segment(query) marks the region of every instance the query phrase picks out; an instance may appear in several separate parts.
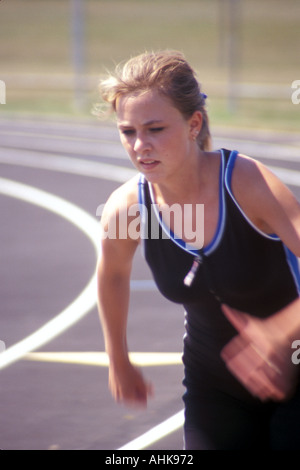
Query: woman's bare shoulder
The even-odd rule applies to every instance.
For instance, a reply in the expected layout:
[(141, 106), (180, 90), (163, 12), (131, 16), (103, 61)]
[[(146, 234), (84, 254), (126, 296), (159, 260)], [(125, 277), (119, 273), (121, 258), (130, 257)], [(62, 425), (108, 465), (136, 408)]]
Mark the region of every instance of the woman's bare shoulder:
[(266, 233), (275, 233), (282, 238), (282, 227), (290, 225), (291, 220), (298, 220), (300, 216), (299, 208), (299, 204), (290, 189), (268, 168), (262, 163), (254, 159), (244, 155), (238, 155), (235, 165), (232, 177), (232, 191), (237, 201), (247, 215), (257, 227)]
[(261, 162), (251, 157), (242, 154), (238, 154), (235, 164), (232, 180), (233, 187), (238, 193), (240, 197), (247, 197), (252, 195), (261, 196), (266, 195), (271, 192), (283, 190), (284, 186), (275, 174), (266, 166)]
[(108, 214), (112, 213), (119, 212), (128, 208), (133, 205), (138, 204), (138, 187), (139, 175), (135, 175), (135, 176), (120, 186), (111, 193), (104, 205), (103, 204), (104, 209), (103, 213)]
[(133, 252), (135, 248), (140, 242), (140, 218), (138, 196), (138, 186), (139, 174), (116, 189), (109, 197), (106, 203), (102, 206), (98, 213), (101, 219), (100, 222), (102, 229), (102, 245), (103, 249), (110, 253), (112, 249), (117, 253), (125, 252), (123, 253)]

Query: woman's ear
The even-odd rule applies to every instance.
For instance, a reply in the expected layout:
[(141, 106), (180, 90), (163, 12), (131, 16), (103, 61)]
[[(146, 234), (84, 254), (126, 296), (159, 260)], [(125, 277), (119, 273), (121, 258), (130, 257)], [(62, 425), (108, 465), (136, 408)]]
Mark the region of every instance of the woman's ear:
[(201, 112), (196, 110), (189, 120), (190, 131), (190, 135), (193, 140), (196, 140), (201, 130), (203, 121), (203, 117)]

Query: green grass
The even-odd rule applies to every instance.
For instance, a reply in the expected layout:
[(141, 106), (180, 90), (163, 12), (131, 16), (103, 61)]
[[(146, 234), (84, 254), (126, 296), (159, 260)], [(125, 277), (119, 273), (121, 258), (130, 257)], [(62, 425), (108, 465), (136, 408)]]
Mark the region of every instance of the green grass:
[[(198, 73), (199, 78), (210, 97), (209, 104), (212, 123), (218, 124), (298, 130), (300, 122), (300, 106), (292, 105), (289, 97), (279, 99), (240, 99), (234, 112), (229, 111), (226, 96), (229, 78), (227, 40), (222, 28), (227, 23), (226, 16), (220, 17), (220, 6), (229, 3), (221, 0), (83, 0), (85, 8), (85, 73), (90, 77), (94, 77), (85, 93), (86, 104), (80, 111), (80, 116), (89, 116), (90, 109), (96, 97), (97, 78), (120, 61), (145, 50), (170, 48), (182, 50)], [(71, 48), (70, 0), (5, 0), (0, 3), (0, 80), (5, 78), (7, 89), (7, 104), (0, 107), (2, 113), (20, 112), (78, 115), (78, 111), (74, 106), (72, 90), (62, 84), (52, 88), (47, 83), (47, 77), (63, 75), (72, 79), (73, 71)], [(289, 87), (294, 80), (300, 79), (299, 60), (299, 36), (300, 0), (241, 0), (240, 21), (237, 33), (238, 43), (237, 51), (239, 56), (236, 79), (242, 83), (259, 83)], [(41, 75), (33, 87), (26, 86), (22, 77), (28, 75)]]
[(236, 102), (236, 112), (231, 112), (228, 108), (228, 102), (223, 99), (215, 99), (210, 103), (209, 108), (210, 119), (211, 123), (220, 126), (261, 129), (263, 128), (273, 130), (294, 132), (299, 134), (300, 122), (300, 105), (293, 105), (291, 101), (285, 100), (276, 100), (274, 101), (257, 99), (242, 99)]

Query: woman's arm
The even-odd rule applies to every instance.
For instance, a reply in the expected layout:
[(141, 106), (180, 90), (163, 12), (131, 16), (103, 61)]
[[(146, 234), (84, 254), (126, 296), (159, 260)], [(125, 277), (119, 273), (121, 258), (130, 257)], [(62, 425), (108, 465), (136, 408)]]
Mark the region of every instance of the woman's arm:
[[(223, 306), (223, 311), (227, 318), (237, 330), (239, 334), (223, 349), (222, 356), (231, 372), (241, 381), (250, 392), (263, 400), (271, 399), (276, 400), (283, 400), (289, 397), (292, 393), (296, 384), (299, 372), (296, 365), (292, 363), (292, 345), (293, 341), (300, 339), (300, 298), (268, 318), (263, 320), (252, 317), (246, 313), (237, 311), (227, 306)], [(232, 186), (235, 197), (245, 213), (258, 228), (267, 233), (275, 233), (296, 256), (300, 256), (300, 206), (291, 191), (274, 175), (263, 165), (246, 157), (240, 157), (237, 161)]]
[(285, 308), (266, 319), (257, 318), (223, 305), (223, 311), (226, 317), (236, 329), (238, 333), (222, 350), (221, 355), (228, 368), (247, 389), (251, 393), (263, 401), (268, 400), (280, 401), (288, 399), (293, 393), (299, 379), (299, 370), (297, 365), (292, 362), (292, 344), (295, 339), (300, 339), (300, 328), (299, 324), (300, 310), (300, 299), (297, 299)]
[(146, 383), (140, 371), (130, 363), (127, 345), (127, 324), (130, 290), (130, 280), (132, 261), (139, 241), (129, 237), (121, 238), (108, 229), (109, 224), (114, 227), (115, 222), (120, 220), (120, 211), (128, 209), (126, 199), (121, 193), (116, 197), (110, 200), (104, 210), (101, 221), (104, 231), (110, 235), (102, 238), (102, 252), (98, 262), (97, 274), (98, 282), (98, 308), (104, 336), (105, 346), (109, 359), (109, 387), (113, 396), (117, 401), (131, 404), (146, 405), (148, 396), (151, 392), (151, 386)]

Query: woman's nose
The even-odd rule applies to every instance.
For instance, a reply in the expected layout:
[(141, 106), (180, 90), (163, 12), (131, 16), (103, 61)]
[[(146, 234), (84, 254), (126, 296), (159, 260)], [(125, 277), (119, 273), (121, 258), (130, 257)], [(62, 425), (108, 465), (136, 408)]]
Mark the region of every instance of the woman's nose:
[(142, 154), (146, 152), (149, 152), (150, 148), (150, 144), (149, 144), (144, 136), (137, 136), (134, 143), (134, 151), (139, 154)]

